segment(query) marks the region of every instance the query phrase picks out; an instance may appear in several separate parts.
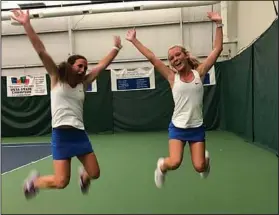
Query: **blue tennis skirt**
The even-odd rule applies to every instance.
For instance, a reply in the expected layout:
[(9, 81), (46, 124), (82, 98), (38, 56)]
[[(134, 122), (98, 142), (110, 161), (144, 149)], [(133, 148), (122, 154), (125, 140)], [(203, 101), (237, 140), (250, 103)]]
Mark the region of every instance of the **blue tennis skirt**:
[(194, 128), (176, 128), (172, 122), (170, 122), (168, 130), (169, 132), (169, 139), (175, 139), (180, 140), (184, 142), (190, 142), (188, 143), (199, 142), (205, 142), (205, 129), (204, 125)]
[(52, 155), (54, 160), (64, 160), (72, 158), (72, 157), (84, 155), (93, 152), (93, 149), (90, 141), (86, 132), (83, 130), (78, 129), (74, 128), (53, 128), (52, 131), (51, 143)]

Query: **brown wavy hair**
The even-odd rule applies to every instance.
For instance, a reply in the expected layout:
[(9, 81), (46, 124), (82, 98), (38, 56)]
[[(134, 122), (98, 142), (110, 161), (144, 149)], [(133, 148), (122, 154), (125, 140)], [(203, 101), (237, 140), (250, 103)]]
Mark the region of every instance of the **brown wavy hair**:
[(58, 78), (62, 83), (66, 83), (70, 84), (73, 80), (76, 75), (73, 71), (72, 65), (74, 65), (76, 61), (76, 60), (81, 59), (87, 60), (84, 56), (80, 55), (72, 55), (65, 61), (61, 62), (58, 66)]

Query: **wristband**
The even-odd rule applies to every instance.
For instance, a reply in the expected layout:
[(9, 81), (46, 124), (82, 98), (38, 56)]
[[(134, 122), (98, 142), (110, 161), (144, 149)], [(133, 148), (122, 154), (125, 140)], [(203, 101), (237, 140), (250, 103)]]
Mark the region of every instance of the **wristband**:
[(225, 25), (222, 23), (216, 23), (217, 28), (223, 27)]
[(115, 46), (112, 48), (118, 51), (121, 49)]

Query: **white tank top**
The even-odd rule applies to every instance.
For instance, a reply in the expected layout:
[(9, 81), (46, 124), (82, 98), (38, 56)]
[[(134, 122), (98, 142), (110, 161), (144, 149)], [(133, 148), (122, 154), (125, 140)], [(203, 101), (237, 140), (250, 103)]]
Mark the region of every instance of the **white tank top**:
[(172, 122), (176, 127), (181, 128), (189, 128), (198, 127), (203, 124), (203, 94), (204, 90), (202, 81), (198, 72), (192, 69), (194, 75), (194, 79), (192, 82), (188, 83), (181, 81), (179, 73), (175, 73), (174, 84), (172, 90), (173, 97), (175, 105), (174, 110), (172, 117)]
[(83, 108), (84, 100), (85, 96), (84, 87), (82, 83), (79, 84), (74, 88), (65, 83), (58, 82), (56, 86), (51, 90), (51, 105), (52, 123), (52, 127), (55, 128), (59, 126), (65, 125), (75, 127), (75, 128), (84, 130), (83, 115)]

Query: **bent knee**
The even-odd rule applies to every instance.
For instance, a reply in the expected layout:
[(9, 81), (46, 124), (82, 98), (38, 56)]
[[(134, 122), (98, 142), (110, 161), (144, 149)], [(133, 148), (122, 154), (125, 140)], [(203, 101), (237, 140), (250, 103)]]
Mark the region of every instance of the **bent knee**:
[(204, 162), (198, 162), (194, 164), (194, 167), (197, 172), (201, 173), (205, 171), (206, 169), (206, 163)]
[(64, 177), (66, 178), (62, 177), (58, 177), (60, 178), (56, 178), (55, 183), (56, 181), (56, 188), (59, 189), (63, 189), (67, 187), (70, 181), (70, 178)]
[(88, 174), (90, 178), (95, 180), (99, 178), (100, 176), (100, 169), (98, 169), (93, 171), (92, 171), (89, 173)]
[(171, 160), (170, 164), (170, 168), (173, 170), (175, 170), (179, 168), (181, 164), (182, 160), (180, 159), (171, 159), (170, 162)]

